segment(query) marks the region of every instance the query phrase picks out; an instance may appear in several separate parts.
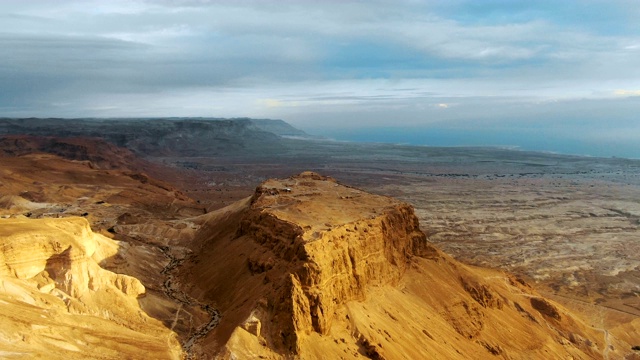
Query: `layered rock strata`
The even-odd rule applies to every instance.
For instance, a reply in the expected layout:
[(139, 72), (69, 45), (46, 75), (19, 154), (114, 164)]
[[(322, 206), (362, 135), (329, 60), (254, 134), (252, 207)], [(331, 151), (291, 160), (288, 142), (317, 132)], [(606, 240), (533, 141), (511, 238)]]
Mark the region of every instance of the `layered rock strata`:
[[(326, 335), (330, 330), (336, 308), (352, 300), (364, 300), (367, 287), (397, 283), (404, 273), (413, 254), (427, 250), (426, 237), (419, 229), (417, 220), (410, 206), (387, 197), (374, 197), (356, 189), (343, 187), (330, 178), (323, 177), (313, 173), (304, 173), (297, 177), (283, 181), (273, 180), (263, 183), (257, 190), (251, 202), (251, 210), (242, 221), (238, 235), (250, 237), (273, 252), (282, 261), (298, 264), (284, 281), (289, 297), (280, 303), (280, 311), (293, 314), (287, 332), (291, 334), (315, 332)], [(285, 345), (292, 350), (298, 348), (297, 339), (287, 337)], [(248, 265), (259, 270), (264, 267), (250, 259)], [(336, 214), (327, 219), (327, 214)]]
[[(202, 342), (201, 354), (217, 354), (222, 358), (286, 358), (292, 356), (303, 358), (351, 358), (362, 356), (373, 358), (484, 358), (488, 355), (519, 358), (545, 358), (559, 356), (601, 357), (597, 330), (582, 327), (565, 310), (542, 298), (519, 280), (495, 271), (468, 268), (445, 255), (428, 243), (410, 206), (391, 198), (373, 195), (339, 184), (333, 179), (308, 172), (283, 180), (269, 180), (260, 185), (252, 198), (203, 217), (202, 227), (193, 244), (194, 260), (182, 269), (183, 282), (192, 284), (191, 293), (214, 303), (222, 314), (219, 326)], [(506, 329), (514, 335), (498, 335)], [(571, 338), (589, 341), (571, 342)], [(553, 308), (540, 307), (543, 302)]]
[[(0, 350), (1, 354), (15, 353), (23, 357), (40, 358), (46, 354), (50, 358), (87, 358), (92, 352), (91, 347), (104, 351), (102, 358), (131, 357), (140, 356), (146, 350), (158, 358), (179, 358), (181, 351), (176, 335), (164, 327), (160, 322), (149, 317), (141, 310), (138, 299), (145, 296), (145, 288), (139, 280), (127, 275), (114, 273), (102, 267), (118, 258), (123, 244), (92, 232), (85, 218), (36, 219), (13, 218), (0, 220), (0, 302), (12, 312), (0, 312)], [(140, 341), (141, 349), (130, 348), (131, 341)], [(66, 333), (69, 325), (78, 327), (72, 333)], [(97, 345), (97, 341), (106, 337), (110, 339)], [(121, 341), (120, 345), (115, 345), (112, 341)], [(22, 338), (13, 335), (23, 333)], [(31, 330), (23, 328), (26, 323)], [(24, 310), (15, 312), (26, 306)]]

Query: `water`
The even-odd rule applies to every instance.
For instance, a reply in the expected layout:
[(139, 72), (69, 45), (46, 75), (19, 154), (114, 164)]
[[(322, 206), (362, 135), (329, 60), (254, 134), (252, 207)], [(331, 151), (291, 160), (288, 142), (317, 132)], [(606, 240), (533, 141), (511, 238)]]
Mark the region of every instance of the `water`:
[(580, 139), (579, 134), (571, 137), (553, 133), (550, 129), (518, 129), (514, 130), (478, 129), (413, 128), (397, 127), (370, 127), (344, 130), (328, 129), (319, 129), (305, 130), (310, 133), (341, 141), (368, 142), (374, 142), (398, 144), (436, 146), (489, 146), (574, 155), (605, 157), (640, 158), (640, 145), (629, 141), (601, 141)]

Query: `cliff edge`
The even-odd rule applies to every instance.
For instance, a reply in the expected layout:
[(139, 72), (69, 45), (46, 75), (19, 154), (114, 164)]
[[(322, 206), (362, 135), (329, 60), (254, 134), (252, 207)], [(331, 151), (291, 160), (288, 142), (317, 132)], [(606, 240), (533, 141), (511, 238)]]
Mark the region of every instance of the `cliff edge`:
[(266, 181), (258, 187), (252, 197), (200, 218), (203, 224), (192, 245), (194, 257), (180, 269), (183, 283), (195, 297), (204, 298), (216, 305), (221, 315), (218, 326), (205, 337), (195, 353), (216, 354), (221, 358), (396, 358), (485, 359), (489, 356), (517, 359), (578, 358), (601, 358), (606, 344), (602, 333), (583, 324), (565, 309), (539, 295), (523, 281), (498, 271), (468, 267), (455, 261), (431, 245), (420, 228), (411, 206), (388, 197), (374, 195), (337, 183), (334, 179), (308, 172), (287, 179)]

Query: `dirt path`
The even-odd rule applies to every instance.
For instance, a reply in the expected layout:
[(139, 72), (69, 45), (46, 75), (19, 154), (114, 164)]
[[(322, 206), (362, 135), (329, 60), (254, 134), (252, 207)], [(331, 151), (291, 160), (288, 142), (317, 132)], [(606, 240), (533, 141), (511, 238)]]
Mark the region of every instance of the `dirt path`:
[(202, 303), (181, 290), (177, 286), (174, 282), (173, 272), (186, 258), (177, 258), (172, 255), (168, 246), (162, 246), (158, 248), (169, 260), (169, 264), (160, 272), (167, 277), (163, 284), (163, 291), (167, 296), (177, 302), (182, 306), (187, 306), (198, 307), (209, 314), (210, 320), (199, 327), (183, 342), (182, 346), (187, 355), (187, 359), (195, 359), (195, 355), (192, 352), (193, 346), (201, 339), (207, 336), (207, 334), (217, 326), (221, 318), (220, 312), (215, 308), (209, 304)]
[(596, 330), (600, 330), (603, 331), (605, 339), (605, 349), (603, 353), (603, 356), (605, 360), (609, 360), (609, 352), (611, 348), (611, 345), (610, 338), (608, 330), (604, 329), (597, 329), (596, 327)]

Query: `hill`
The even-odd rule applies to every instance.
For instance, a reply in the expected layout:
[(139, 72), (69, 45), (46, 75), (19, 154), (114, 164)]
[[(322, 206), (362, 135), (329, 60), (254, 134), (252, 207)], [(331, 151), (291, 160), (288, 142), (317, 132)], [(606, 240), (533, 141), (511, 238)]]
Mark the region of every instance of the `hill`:
[(314, 138), (305, 132), (294, 127), (282, 120), (260, 119), (250, 119), (251, 123), (257, 127), (265, 131), (273, 133), (280, 136), (286, 137), (309, 138)]
[[(208, 214), (199, 204), (168, 183), (139, 171), (148, 165), (124, 149), (84, 139), (10, 137), (0, 142), (0, 218), (0, 282), (0, 300), (5, 305), (0, 313), (0, 353), (4, 356), (35, 358), (94, 358), (148, 357), (159, 358), (342, 358), (417, 358), (484, 359), (488, 357), (519, 359), (581, 358), (633, 358), (634, 327), (616, 329), (615, 339), (607, 329), (592, 326), (571, 310), (539, 294), (522, 279), (504, 272), (464, 265), (438, 250), (422, 232), (412, 206), (392, 198), (368, 193), (312, 172), (262, 182), (251, 196)], [(173, 171), (157, 165), (153, 172), (164, 178)]]
[(0, 219), (0, 239), (3, 245), (0, 252), (0, 353), (1, 358), (12, 358), (83, 359), (91, 357), (109, 359), (149, 356), (153, 358), (180, 359), (182, 352), (176, 335), (161, 322), (140, 310), (139, 299), (145, 296), (146, 290), (140, 281), (134, 277), (110, 271), (104, 268), (114, 261), (126, 246), (101, 235), (91, 232), (87, 219), (76, 217), (63, 218), (33, 219), (24, 218)]
[(585, 325), (568, 310), (538, 294), (523, 281), (503, 272), (465, 266), (442, 253), (427, 241), (410, 206), (391, 198), (368, 194), (312, 172), (290, 178), (267, 181), (258, 187), (253, 197), (202, 217), (204, 222), (191, 245), (194, 257), (181, 268), (182, 279), (192, 295), (214, 303), (223, 315), (218, 326), (203, 340), (201, 353), (216, 353), (225, 358), (285, 358), (294, 355), (304, 358), (353, 358), (361, 356), (376, 359), (424, 358), (483, 359), (494, 356), (513, 359), (600, 358), (607, 345), (601, 332)]
[(283, 146), (280, 140), (280, 135), (304, 136), (304, 133), (281, 121), (269, 120), (254, 120), (246, 118), (234, 119), (175, 119), (171, 118), (145, 119), (41, 119), (37, 118), (19, 119), (6, 119), (0, 119), (0, 134), (65, 137), (81, 137), (100, 138), (117, 146), (126, 148), (140, 156), (153, 157), (181, 156), (186, 157), (199, 156), (263, 154), (282, 150)]

